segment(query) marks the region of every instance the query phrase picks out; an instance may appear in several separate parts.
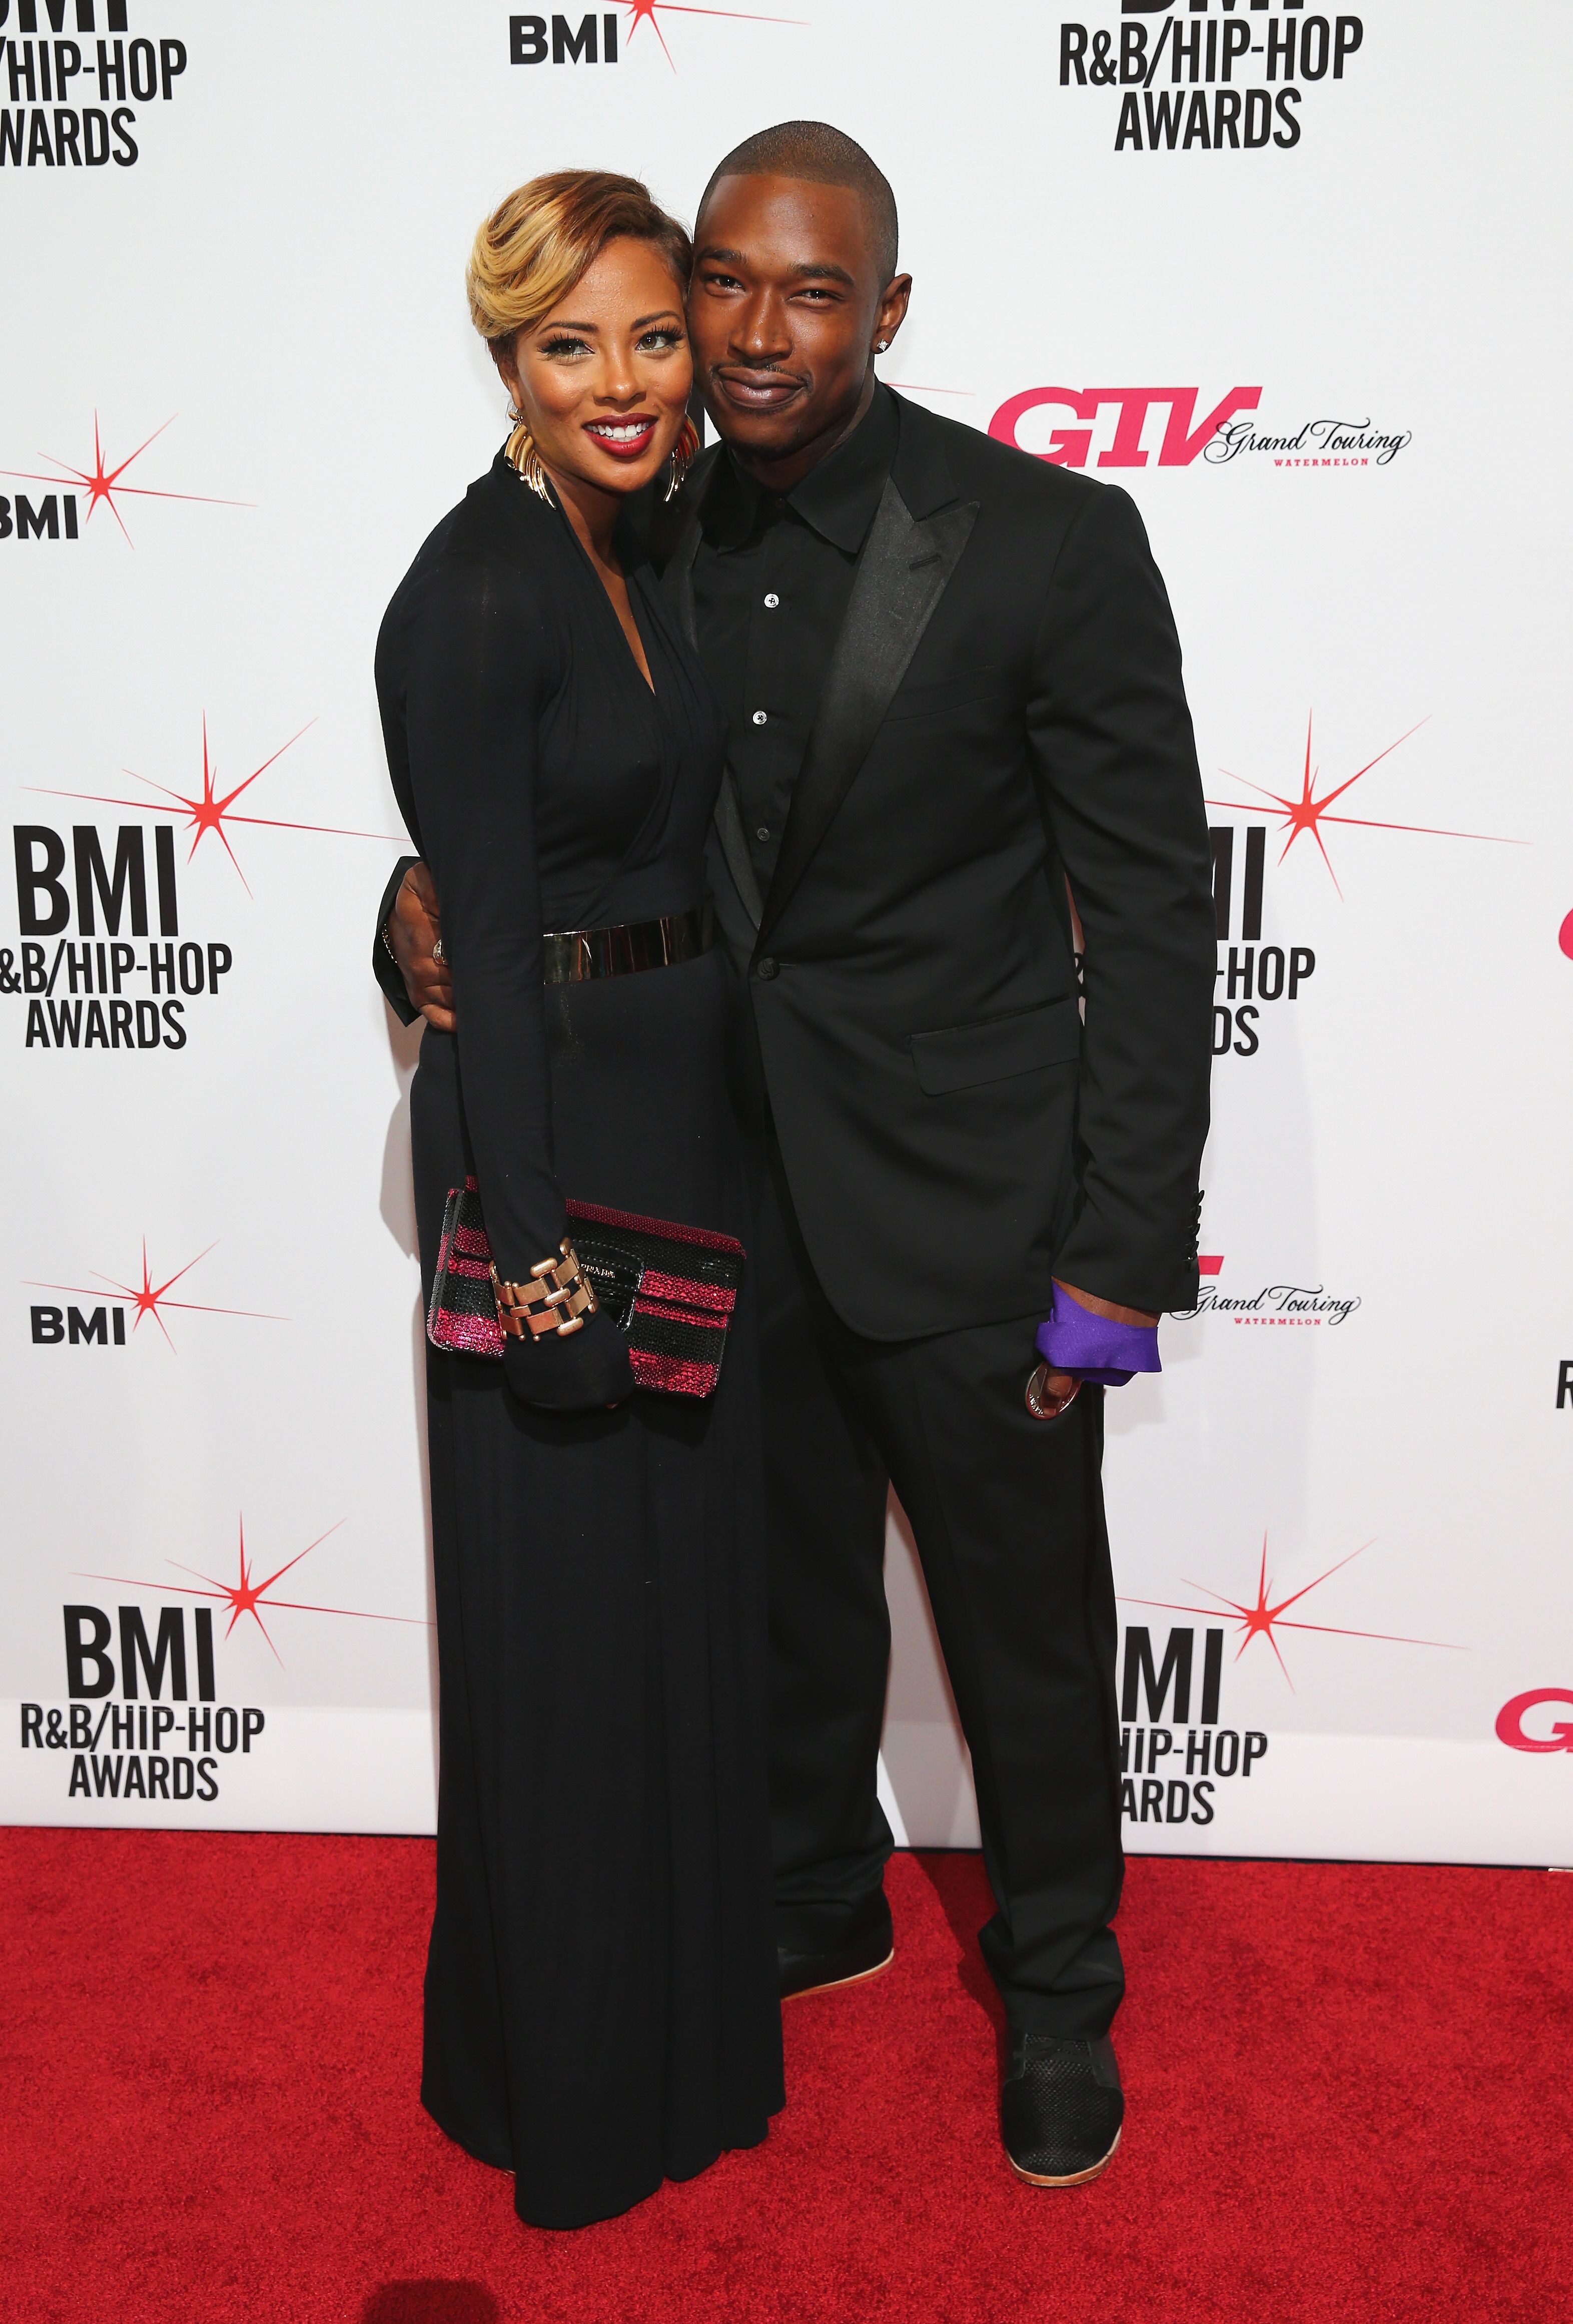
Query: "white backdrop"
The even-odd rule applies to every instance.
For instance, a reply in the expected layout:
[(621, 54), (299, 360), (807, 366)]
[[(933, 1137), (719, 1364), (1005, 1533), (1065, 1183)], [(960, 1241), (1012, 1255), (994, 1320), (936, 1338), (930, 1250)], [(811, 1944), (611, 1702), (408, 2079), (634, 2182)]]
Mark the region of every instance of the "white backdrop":
[[(1573, 1861), (1573, 1587), (1566, 1545), (1573, 1423), (1566, 1069), (1573, 985), (1573, 814), (1564, 761), (1566, 322), (1548, 221), (1566, 216), (1567, 9), (1527, 0), (1502, 21), (1463, 0), (1368, 0), (1359, 15), (1314, 14), (1285, 0), (1087, 0), (1072, 16), (1008, 0), (963, 16), (934, 0), (783, 0), (809, 22), (647, 3), (557, 21), (477, 0), (200, 5), (200, 0), (0, 0), (0, 265), (7, 346), (0, 401), (5, 785), (23, 872), (0, 882), (0, 1046), (7, 1083), (0, 1812), (14, 1821), (424, 1831), (433, 1820), (432, 1654), (420, 1459), (419, 1333), (404, 1104), (416, 1045), (391, 1023), (367, 974), (369, 925), (399, 838), (375, 724), (371, 652), (382, 606), (421, 539), (501, 440), (502, 398), (465, 311), (461, 271), (477, 218), (520, 178), (566, 162), (631, 169), (687, 217), (719, 152), (771, 119), (813, 114), (863, 139), (895, 182), (915, 300), (887, 373), (921, 401), (1122, 484), (1140, 503), (1177, 608), (1220, 864), (1215, 1130), (1206, 1171), (1204, 1313), (1164, 1326), (1164, 1375), (1109, 1397), (1108, 1499), (1123, 1613), (1128, 1842), (1135, 1849)], [(973, 1839), (970, 1794), (909, 1551), (893, 1522), (888, 1803), (913, 1841)]]

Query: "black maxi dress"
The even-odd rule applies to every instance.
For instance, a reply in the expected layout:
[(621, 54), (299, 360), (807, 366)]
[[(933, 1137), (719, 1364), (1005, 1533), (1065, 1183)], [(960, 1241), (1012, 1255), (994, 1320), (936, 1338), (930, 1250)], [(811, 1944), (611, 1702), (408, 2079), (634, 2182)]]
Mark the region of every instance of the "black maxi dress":
[[(510, 1344), (504, 1365), (426, 1348), (441, 1708), (437, 1899), (426, 1981), (422, 2100), (442, 2127), (477, 2158), (515, 2172), (517, 2209), (530, 2223), (564, 2227), (613, 2215), (732, 2147), (758, 2144), (783, 2096), (770, 1898), (764, 1720), (768, 1634), (757, 1379), (747, 1270), (720, 1383), (712, 1401), (631, 1394), (621, 1339), (603, 1312), (570, 1339)], [(645, 920), (704, 900), (704, 844), (723, 757), (723, 719), (630, 537), (622, 558), (654, 687), (646, 686), (601, 583), (560, 510), (527, 490), (501, 456), (425, 543), (386, 613), (376, 654), (378, 691), (393, 785), (412, 838), (435, 875), (458, 1031), (424, 1034), (410, 1105), (424, 1290), (428, 1296), (445, 1193), (474, 1169), (500, 1273), (520, 1280), (561, 1241), (567, 1196), (748, 1236), (746, 1176), (726, 1088), (738, 992), (721, 948), (678, 966), (543, 989), (539, 932)]]

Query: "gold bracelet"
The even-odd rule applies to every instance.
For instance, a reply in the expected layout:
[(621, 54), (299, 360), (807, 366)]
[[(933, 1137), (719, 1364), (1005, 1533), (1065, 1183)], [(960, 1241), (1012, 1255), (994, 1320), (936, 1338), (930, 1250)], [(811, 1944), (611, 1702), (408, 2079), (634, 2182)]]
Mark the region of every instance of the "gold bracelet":
[(592, 1283), (581, 1273), (580, 1263), (570, 1240), (563, 1239), (559, 1258), (544, 1259), (532, 1268), (528, 1284), (501, 1280), (493, 1262), (491, 1271), (500, 1327), (512, 1337), (538, 1339), (550, 1334), (566, 1336), (581, 1329), (586, 1315), (597, 1313), (598, 1303)]

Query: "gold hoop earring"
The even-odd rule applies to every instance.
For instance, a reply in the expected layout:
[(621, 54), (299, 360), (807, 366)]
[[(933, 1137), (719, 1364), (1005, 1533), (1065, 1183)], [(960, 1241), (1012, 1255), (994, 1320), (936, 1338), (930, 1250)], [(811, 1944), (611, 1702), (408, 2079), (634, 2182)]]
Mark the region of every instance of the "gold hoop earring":
[(505, 446), (505, 456), (514, 467), (521, 481), (541, 499), (549, 503), (550, 494), (546, 474), (526, 421), (517, 404), (510, 402), (508, 416), (513, 426)]
[(672, 500), (679, 490), (689, 467), (700, 447), (699, 436), (692, 420), (685, 415), (668, 464), (669, 474), (664, 495), (667, 502)]

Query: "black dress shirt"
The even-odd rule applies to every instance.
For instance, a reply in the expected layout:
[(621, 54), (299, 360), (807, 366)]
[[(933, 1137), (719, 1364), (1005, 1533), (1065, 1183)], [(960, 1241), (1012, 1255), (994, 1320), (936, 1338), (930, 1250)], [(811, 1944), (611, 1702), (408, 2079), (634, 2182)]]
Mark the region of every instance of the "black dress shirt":
[(766, 493), (725, 453), (704, 504), (693, 576), (700, 657), (722, 699), (729, 722), (729, 758), (737, 779), (750, 847), (762, 891), (769, 888), (796, 782), (832, 652), (846, 611), (857, 563), (897, 451), (898, 427), (896, 400), (879, 386), (868, 413), (849, 438), (783, 497)]

